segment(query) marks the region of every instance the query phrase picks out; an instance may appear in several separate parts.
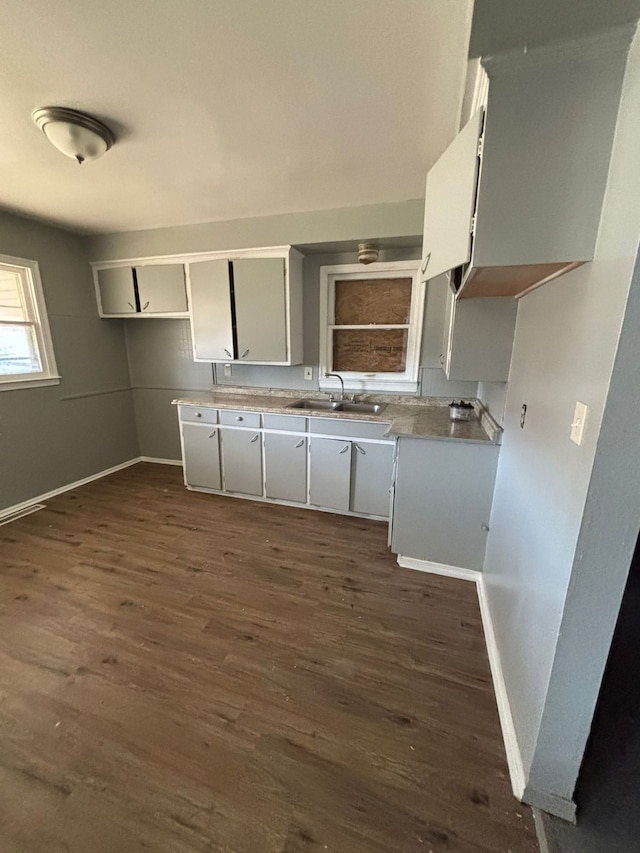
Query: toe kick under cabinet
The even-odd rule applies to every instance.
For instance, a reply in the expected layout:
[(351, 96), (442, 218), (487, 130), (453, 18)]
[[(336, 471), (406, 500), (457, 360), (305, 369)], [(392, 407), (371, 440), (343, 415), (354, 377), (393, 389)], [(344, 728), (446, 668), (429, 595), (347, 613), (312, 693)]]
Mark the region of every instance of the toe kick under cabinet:
[(390, 513), (395, 440), (383, 438), (388, 425), (384, 423), (247, 412), (180, 405), (179, 414), (185, 484), (191, 489), (386, 520)]

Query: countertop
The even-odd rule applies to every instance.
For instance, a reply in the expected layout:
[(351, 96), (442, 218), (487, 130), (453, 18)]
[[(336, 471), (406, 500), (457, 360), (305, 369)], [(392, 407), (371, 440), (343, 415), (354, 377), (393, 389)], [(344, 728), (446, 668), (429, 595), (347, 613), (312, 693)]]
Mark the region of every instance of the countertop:
[(303, 410), (290, 409), (291, 403), (298, 399), (327, 399), (327, 395), (317, 392), (307, 395), (299, 390), (233, 388), (226, 386), (224, 390), (205, 391), (174, 400), (173, 404), (278, 414), (387, 423), (389, 425), (385, 435), (392, 438), (401, 436), (481, 443), (499, 444), (502, 430), (477, 400), (470, 400), (474, 405), (477, 417), (468, 422), (450, 422), (447, 398), (409, 398), (412, 402), (405, 402), (406, 397), (386, 395), (359, 395), (359, 399), (382, 403), (385, 407), (377, 414)]

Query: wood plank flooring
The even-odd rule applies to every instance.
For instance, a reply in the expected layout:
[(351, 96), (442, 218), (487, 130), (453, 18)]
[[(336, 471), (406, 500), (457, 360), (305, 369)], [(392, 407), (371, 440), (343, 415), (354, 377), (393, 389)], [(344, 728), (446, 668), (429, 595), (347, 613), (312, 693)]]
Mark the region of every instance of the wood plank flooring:
[(51, 500), (46, 509), (0, 528), (0, 850), (4, 853), (205, 853), (303, 853), (326, 850), (341, 853), (467, 853), (532, 853), (537, 850), (530, 813), (511, 794), (474, 587), (469, 583), (400, 569), (386, 546), (386, 524), (185, 491), (178, 468), (143, 463)]

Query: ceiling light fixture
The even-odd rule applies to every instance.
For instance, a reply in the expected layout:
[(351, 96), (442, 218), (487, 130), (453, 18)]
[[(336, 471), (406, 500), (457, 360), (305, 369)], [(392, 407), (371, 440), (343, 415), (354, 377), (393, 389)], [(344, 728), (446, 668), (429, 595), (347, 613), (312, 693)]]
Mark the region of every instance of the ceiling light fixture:
[(96, 160), (114, 145), (116, 140), (114, 133), (103, 123), (89, 115), (67, 107), (43, 107), (34, 111), (32, 115), (33, 120), (53, 145), (62, 153), (81, 164), (86, 161)]
[(377, 246), (373, 243), (368, 242), (358, 243), (358, 261), (364, 265), (377, 261), (379, 254)]

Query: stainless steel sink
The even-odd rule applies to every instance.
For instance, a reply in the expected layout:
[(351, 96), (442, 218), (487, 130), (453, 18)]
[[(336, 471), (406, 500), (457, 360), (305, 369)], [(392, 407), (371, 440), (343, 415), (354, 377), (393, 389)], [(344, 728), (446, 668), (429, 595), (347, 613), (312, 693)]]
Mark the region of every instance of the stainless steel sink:
[(287, 408), (294, 409), (324, 411), (337, 411), (342, 404), (336, 401), (307, 399), (300, 399), (288, 405)]
[(367, 402), (337, 401), (306, 399), (300, 399), (288, 405), (287, 408), (300, 410), (345, 412), (346, 413), (378, 414), (384, 408), (384, 404), (380, 404)]
[(349, 413), (377, 414), (384, 408), (384, 404), (373, 403), (364, 401), (360, 402), (343, 401), (338, 403), (336, 410)]

